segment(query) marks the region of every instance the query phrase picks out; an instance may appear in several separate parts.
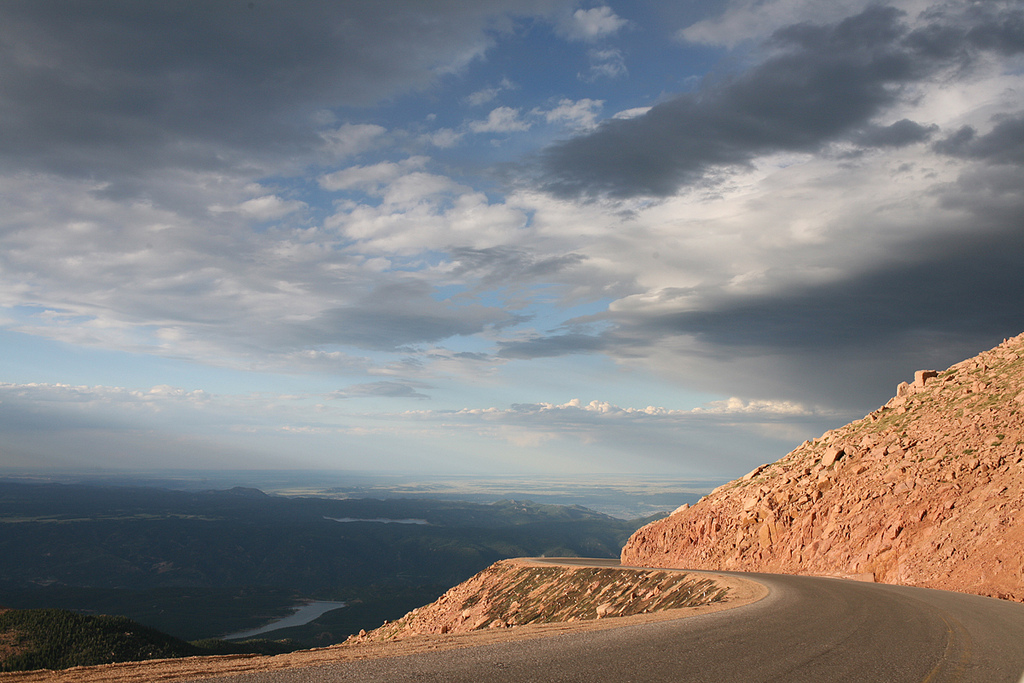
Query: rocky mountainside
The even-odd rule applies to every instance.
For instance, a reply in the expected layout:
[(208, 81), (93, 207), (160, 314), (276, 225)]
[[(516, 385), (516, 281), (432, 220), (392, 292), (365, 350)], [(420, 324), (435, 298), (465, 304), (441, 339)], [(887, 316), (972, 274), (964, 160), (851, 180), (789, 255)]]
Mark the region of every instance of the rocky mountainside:
[(912, 384), (901, 383), (894, 398), (864, 418), (804, 443), (783, 458), (719, 488), (693, 506), (684, 506), (667, 518), (641, 528), (630, 539), (620, 555), (624, 565), (743, 570), (839, 576), (968, 592), (1022, 601), (1024, 595), (1024, 341), (1024, 334), (942, 372), (918, 371)]
[(528, 560), (500, 561), (450, 590), (433, 603), (414, 610), (401, 619), (350, 639), (350, 643), (399, 640), (412, 636), (457, 633), (532, 624), (581, 621), (640, 614), (678, 608), (703, 606), (724, 601), (730, 589), (718, 579), (676, 572), (598, 567), (568, 567), (539, 564)]

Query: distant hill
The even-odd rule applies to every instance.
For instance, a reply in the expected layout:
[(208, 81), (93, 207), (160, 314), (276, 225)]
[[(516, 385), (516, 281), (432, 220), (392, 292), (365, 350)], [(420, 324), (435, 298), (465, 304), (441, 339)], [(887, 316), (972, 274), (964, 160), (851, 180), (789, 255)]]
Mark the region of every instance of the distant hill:
[(273, 496), (254, 489), (196, 492), (149, 488), (0, 482), (0, 604), (20, 608), (54, 607), (94, 613), (120, 614), (188, 641), (255, 628), (289, 613), (303, 599), (340, 600), (350, 606), (327, 614), (308, 626), (291, 628), (286, 635), (310, 646), (339, 642), (363, 628), (373, 628), (427, 602), (496, 561), (512, 557), (545, 555), (615, 557), (630, 534), (646, 520), (623, 521), (585, 508), (506, 500), (491, 505), (453, 501), (401, 499), (339, 499)]
[(784, 457), (717, 489), (705, 498), (635, 532), (621, 553), (622, 562), (633, 565), (834, 575), (959, 591), (1024, 601), (1024, 381), (1024, 339), (1022, 335), (940, 372), (919, 371), (912, 383), (900, 382), (895, 398), (865, 417), (805, 443)]

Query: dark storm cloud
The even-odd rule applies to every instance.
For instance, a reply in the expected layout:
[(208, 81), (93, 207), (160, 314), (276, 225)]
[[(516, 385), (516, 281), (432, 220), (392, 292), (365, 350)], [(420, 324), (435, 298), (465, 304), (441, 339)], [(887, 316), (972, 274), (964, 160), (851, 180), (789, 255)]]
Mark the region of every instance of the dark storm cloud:
[(866, 147), (900, 147), (926, 141), (939, 129), (937, 125), (925, 126), (907, 119), (903, 119), (888, 126), (869, 126), (852, 136), (852, 140), (857, 144)]
[(1024, 9), (1012, 9), (997, 13), (992, 9), (1002, 3), (975, 3), (968, 11), (977, 16), (977, 23), (967, 31), (967, 41), (980, 48), (993, 50), (1007, 56), (1024, 53)]
[(710, 345), (722, 347), (760, 347), (799, 353), (858, 346), (895, 338), (916, 330), (985, 338), (1007, 336), (1024, 330), (1024, 283), (1016, 266), (1024, 257), (1024, 238), (1019, 235), (976, 235), (949, 244), (951, 252), (923, 263), (871, 270), (829, 286), (820, 286), (776, 297), (752, 298), (715, 309), (625, 320), (622, 331), (632, 336), (694, 335)]
[(1004, 164), (1024, 165), (1024, 115), (1013, 117), (1005, 117), (998, 120), (989, 133), (982, 135), (973, 127), (965, 126), (934, 145), (935, 151), (957, 157), (983, 160), (991, 163)]
[[(771, 296), (734, 298), (716, 307), (670, 313), (644, 310), (609, 314), (614, 326), (601, 335), (582, 342), (561, 337), (539, 338), (513, 348), (521, 355), (533, 349), (537, 355), (567, 354), (587, 349), (588, 344), (621, 359), (649, 354), (655, 348), (674, 339), (694, 339), (691, 375), (706, 373), (708, 386), (749, 396), (760, 395), (826, 401), (835, 406), (862, 406), (888, 399), (894, 386), (893, 378), (907, 377), (921, 367), (943, 368), (1024, 331), (1024, 285), (1019, 265), (1024, 259), (1024, 182), (1018, 180), (1012, 199), (984, 214), (975, 210), (976, 232), (940, 240), (911, 260), (856, 273), (831, 285), (793, 289)], [(753, 374), (745, 363), (751, 358), (765, 359)], [(977, 199), (982, 204), (992, 204), (992, 194)]]
[(633, 119), (605, 121), (595, 132), (554, 145), (543, 152), (541, 183), (549, 192), (565, 197), (604, 195), (617, 197), (673, 195), (681, 186), (703, 183), (716, 169), (748, 165), (756, 156), (778, 152), (815, 152), (828, 143), (851, 139), (861, 144), (902, 145), (927, 138), (928, 126), (908, 121), (885, 128), (874, 127), (871, 121), (903, 98), (902, 86), (918, 82), (955, 63), (964, 63), (977, 49), (1014, 50), (1013, 28), (1020, 20), (1019, 12), (1010, 10), (978, 16), (934, 17), (928, 26), (911, 33), (898, 9), (875, 6), (833, 25), (796, 24), (777, 31), (768, 43), (769, 55), (763, 62), (736, 77), (706, 82), (701, 88), (653, 107), (647, 114)]
[(326, 108), (372, 104), (403, 91), (428, 86), (440, 71), (457, 66), (486, 47), (486, 30), (511, 12), (543, 11), (549, 0), (459, 1), (432, 4), (426, 21), (421, 3), (410, 0), (383, 3), (372, 0), (287, 2), (266, 0), (188, 3), (123, 0), (10, 0), (0, 7), (0, 164), (94, 177), (153, 168), (217, 169), (258, 166), (260, 162), (309, 152), (322, 141), (316, 133), (315, 113)]

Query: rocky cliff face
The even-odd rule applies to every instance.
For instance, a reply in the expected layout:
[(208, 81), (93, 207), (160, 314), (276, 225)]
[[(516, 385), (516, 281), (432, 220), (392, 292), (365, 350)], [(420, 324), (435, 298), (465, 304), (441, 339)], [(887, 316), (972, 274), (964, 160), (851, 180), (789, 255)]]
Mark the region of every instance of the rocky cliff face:
[(839, 576), (960, 591), (1024, 601), (1024, 343), (1023, 334), (943, 372), (918, 371), (912, 384), (900, 383), (895, 398), (866, 417), (799, 446), (788, 455), (712, 492), (692, 507), (684, 506), (667, 518), (638, 529), (621, 552), (623, 565), (743, 570)]
[(411, 636), (461, 633), (483, 629), (495, 629), (521, 625), (581, 621), (639, 614), (686, 607), (697, 607), (724, 601), (730, 589), (713, 578), (676, 572), (590, 567), (569, 567), (538, 564), (527, 560), (505, 560), (497, 563), (448, 591), (435, 602), (412, 611), (401, 619), (350, 639), (351, 643), (400, 640)]

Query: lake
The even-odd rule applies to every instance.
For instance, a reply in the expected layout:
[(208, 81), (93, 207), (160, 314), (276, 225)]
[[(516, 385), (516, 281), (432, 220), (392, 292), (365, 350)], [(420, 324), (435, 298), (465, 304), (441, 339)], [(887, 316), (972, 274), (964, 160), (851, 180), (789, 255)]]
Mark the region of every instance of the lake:
[(226, 640), (232, 640), (252, 638), (279, 629), (303, 625), (314, 620), (327, 612), (347, 606), (345, 602), (323, 601), (311, 601), (300, 606), (290, 615), (274, 621), (259, 628), (230, 634), (222, 637)]
[(324, 519), (343, 523), (364, 522), (391, 524), (404, 524), (427, 525), (430, 523), (425, 519), (414, 519), (410, 518), (402, 519), (374, 518), (370, 519), (358, 518), (338, 518), (325, 516)]

